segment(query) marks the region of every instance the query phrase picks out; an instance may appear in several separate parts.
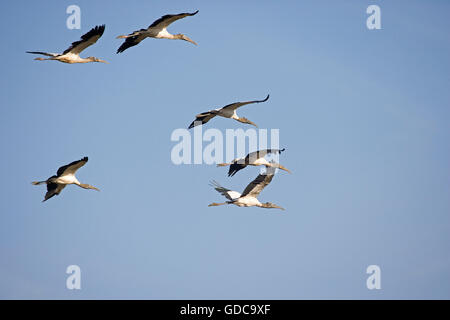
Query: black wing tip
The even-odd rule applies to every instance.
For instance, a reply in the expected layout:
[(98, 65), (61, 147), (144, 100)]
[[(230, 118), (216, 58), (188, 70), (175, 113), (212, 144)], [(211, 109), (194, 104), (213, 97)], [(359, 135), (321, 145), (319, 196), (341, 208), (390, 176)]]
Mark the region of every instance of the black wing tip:
[(204, 123), (203, 121), (198, 119), (197, 117), (189, 126), (188, 129), (191, 129), (197, 126), (203, 125)]
[(117, 54), (122, 52), (126, 50), (131, 47), (135, 46), (139, 44), (139, 42), (136, 42), (136, 38), (134, 37), (128, 37), (130, 38), (126, 38), (124, 42), (122, 44), (118, 49), (116, 53)]
[(229, 168), (228, 175), (228, 177), (232, 177), (239, 171), (245, 168), (247, 166), (237, 163), (232, 163)]
[(104, 25), (106, 24), (101, 24), (103, 25), (98, 25), (92, 28), (91, 31), (93, 31), (97, 34), (103, 34), (104, 31), (106, 26)]
[(98, 25), (92, 28), (87, 32), (80, 37), (80, 40), (73, 42), (70, 47), (63, 52), (63, 54), (65, 54), (69, 52), (75, 48), (75, 47), (84, 42), (89, 40), (90, 39), (95, 36), (99, 36), (98, 37), (96, 41), (103, 35), (105, 29), (105, 25), (104, 24), (102, 25)]
[(80, 39), (85, 40), (95, 35), (99, 35), (102, 36), (104, 32), (105, 28), (105, 24), (101, 25), (98, 25), (89, 30), (89, 31), (80, 37), (82, 38)]
[(261, 101), (263, 102), (267, 101), (269, 99), (270, 95), (269, 93), (266, 98), (263, 100)]

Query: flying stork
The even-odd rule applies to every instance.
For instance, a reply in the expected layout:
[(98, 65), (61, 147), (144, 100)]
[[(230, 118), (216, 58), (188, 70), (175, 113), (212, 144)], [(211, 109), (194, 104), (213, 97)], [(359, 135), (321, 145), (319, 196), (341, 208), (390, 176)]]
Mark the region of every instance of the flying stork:
[(43, 201), (43, 202), (47, 200), (56, 195), (59, 195), (62, 190), (67, 186), (65, 185), (74, 184), (85, 189), (93, 189), (99, 191), (99, 189), (88, 184), (83, 184), (79, 182), (75, 176), (76, 171), (83, 166), (88, 162), (88, 157), (85, 157), (80, 160), (75, 161), (67, 165), (63, 166), (58, 169), (57, 174), (49, 178), (45, 181), (36, 181), (31, 183), (34, 185), (47, 184), (47, 192)]
[(184, 34), (171, 34), (167, 31), (167, 27), (174, 22), (185, 17), (190, 16), (196, 15), (199, 11), (195, 11), (197, 12), (191, 13), (171, 14), (165, 15), (155, 21), (146, 29), (141, 29), (134, 32), (128, 35), (121, 35), (115, 38), (120, 39), (125, 39), (125, 42), (118, 48), (117, 53), (121, 53), (127, 49), (138, 44), (143, 40), (148, 37), (162, 39), (178, 39), (187, 41), (196, 45), (198, 44)]
[(255, 206), (263, 208), (276, 208), (284, 210), (284, 208), (270, 202), (262, 203), (256, 198), (262, 190), (271, 182), (274, 176), (275, 168), (268, 168), (264, 174), (259, 174), (245, 189), (242, 194), (238, 192), (227, 189), (223, 187), (218, 183), (216, 181), (212, 181), (210, 185), (229, 200), (223, 203), (212, 203), (207, 206), (216, 206), (228, 204), (233, 204), (240, 207), (248, 207)]
[(266, 95), (268, 96), (262, 100), (258, 100), (243, 102), (238, 102), (227, 105), (221, 108), (216, 109), (201, 113), (197, 115), (195, 120), (191, 123), (188, 129), (192, 128), (199, 125), (203, 125), (216, 116), (220, 116), (233, 119), (242, 123), (250, 124), (256, 127), (258, 126), (249, 120), (243, 117), (239, 117), (236, 112), (238, 108), (248, 104), (259, 103), (264, 102), (268, 100), (270, 95)]
[(39, 61), (48, 60), (56, 60), (62, 62), (71, 64), (76, 63), (98, 62), (107, 63), (107, 62), (101, 59), (94, 57), (81, 58), (79, 55), (83, 50), (97, 42), (97, 41), (103, 34), (105, 29), (105, 25), (93, 27), (89, 32), (81, 36), (81, 40), (72, 43), (72, 45), (61, 54), (43, 52), (31, 51), (27, 51), (27, 53), (45, 55), (51, 58), (45, 58), (39, 57), (34, 59)]
[(286, 149), (264, 149), (249, 153), (246, 157), (234, 159), (229, 163), (221, 163), (216, 165), (219, 167), (226, 166), (230, 166), (228, 173), (228, 177), (233, 176), (239, 171), (243, 169), (248, 165), (255, 166), (259, 166), (263, 165), (267, 168), (269, 167), (278, 168), (286, 171), (291, 173), (289, 170), (280, 164), (272, 161), (270, 162), (265, 159), (266, 154), (279, 154)]

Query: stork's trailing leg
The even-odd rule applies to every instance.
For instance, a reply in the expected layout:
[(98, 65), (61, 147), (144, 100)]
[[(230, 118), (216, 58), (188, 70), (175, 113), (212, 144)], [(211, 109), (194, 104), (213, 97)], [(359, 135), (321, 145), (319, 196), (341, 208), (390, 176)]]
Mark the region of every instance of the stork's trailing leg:
[(34, 185), (40, 185), (46, 183), (46, 181), (35, 181), (31, 183)]
[(232, 164), (230, 163), (221, 163), (216, 165), (218, 166), (216, 167), (228, 166)]
[(217, 206), (229, 204), (226, 202), (223, 203), (212, 203), (208, 205), (209, 207), (213, 206)]

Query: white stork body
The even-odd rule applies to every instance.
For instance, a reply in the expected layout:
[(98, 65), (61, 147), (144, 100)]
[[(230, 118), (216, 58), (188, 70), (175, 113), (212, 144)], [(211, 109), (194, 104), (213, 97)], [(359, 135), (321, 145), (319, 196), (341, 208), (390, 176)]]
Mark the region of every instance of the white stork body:
[(262, 203), (256, 198), (251, 196), (244, 196), (246, 197), (241, 197), (237, 199), (236, 200), (233, 204), (234, 204), (240, 207), (248, 207), (255, 206), (262, 207)]
[(34, 185), (47, 184), (47, 192), (43, 201), (45, 201), (56, 195), (59, 195), (66, 185), (74, 184), (82, 188), (87, 189), (93, 189), (99, 191), (99, 189), (88, 184), (83, 184), (79, 182), (75, 175), (76, 171), (83, 166), (88, 162), (88, 157), (84, 157), (83, 159), (75, 161), (67, 165), (63, 166), (58, 169), (57, 174), (51, 177), (44, 181), (36, 181), (31, 183)]
[(198, 13), (198, 9), (196, 12), (192, 13), (171, 14), (162, 16), (162, 17), (155, 21), (146, 29), (137, 30), (132, 33), (128, 35), (121, 35), (116, 38), (119, 39), (126, 39), (118, 49), (116, 53), (120, 53), (131, 47), (136, 45), (146, 38), (168, 39), (177, 40), (175, 39), (184, 40), (190, 42), (196, 45), (198, 44), (184, 34), (172, 34), (167, 31), (167, 27), (172, 23), (180, 19), (190, 16), (196, 15)]
[(254, 166), (266, 166), (267, 168), (271, 167), (274, 168), (278, 168), (291, 173), (287, 168), (278, 163), (272, 161), (270, 162), (264, 157), (268, 154), (274, 154), (283, 152), (286, 149), (264, 149), (262, 150), (256, 151), (248, 154), (246, 157), (234, 159), (229, 163), (225, 163), (217, 164), (218, 167), (225, 166), (230, 166), (228, 173), (228, 176), (232, 176), (249, 165)]
[(242, 194), (238, 192), (227, 189), (223, 187), (215, 181), (211, 181), (211, 186), (229, 200), (223, 203), (212, 203), (208, 206), (216, 206), (228, 204), (232, 204), (241, 207), (250, 207), (254, 206), (264, 208), (276, 208), (284, 210), (284, 208), (269, 202), (261, 203), (257, 198), (259, 194), (272, 180), (274, 176), (275, 168), (268, 167), (266, 174), (259, 174), (245, 189)]
[(94, 57), (81, 58), (79, 54), (88, 47), (94, 44), (102, 35), (105, 29), (105, 25), (93, 27), (89, 32), (81, 36), (81, 40), (72, 43), (72, 45), (61, 54), (33, 51), (27, 51), (27, 53), (44, 55), (51, 58), (43, 58), (39, 57), (34, 59), (39, 61), (48, 60), (54, 60), (71, 64), (78, 63), (99, 62), (108, 63), (101, 59)]
[(59, 177), (58, 177), (53, 181), (56, 183), (68, 185), (69, 184), (73, 184), (80, 185), (80, 183), (77, 179), (74, 174), (66, 174), (66, 175)]
[(168, 32), (166, 28), (161, 29), (161, 30), (153, 28), (147, 31), (148, 36), (146, 37), (151, 37), (161, 39), (170, 39), (175, 40), (175, 36), (172, 34)]
[(197, 115), (195, 120), (190, 124), (189, 129), (196, 127), (194, 126), (202, 125), (206, 123), (210, 120), (216, 116), (219, 116), (227, 118), (233, 119), (242, 123), (250, 124), (256, 127), (258, 126), (249, 120), (243, 117), (238, 117), (236, 110), (241, 107), (248, 104), (259, 103), (265, 102), (269, 99), (270, 95), (266, 95), (268, 96), (262, 100), (257, 100), (242, 102), (238, 102), (227, 105), (221, 108), (216, 109), (201, 113)]

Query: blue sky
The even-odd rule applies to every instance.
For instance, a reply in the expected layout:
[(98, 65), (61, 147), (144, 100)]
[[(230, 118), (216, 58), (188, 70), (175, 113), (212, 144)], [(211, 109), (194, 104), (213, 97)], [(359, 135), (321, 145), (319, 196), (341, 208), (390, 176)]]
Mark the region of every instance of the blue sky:
[[(450, 152), (449, 147), (450, 85), (449, 1), (277, 1), (191, 1), (46, 1), (36, 2), (14, 1), (3, 5), (0, 22), (3, 31), (0, 124), (0, 172), (3, 182), (0, 188), (0, 298), (52, 299), (228, 299), (450, 299)], [(207, 184), (211, 179), (240, 192), (259, 173), (258, 168), (249, 168), (228, 179), (225, 169), (209, 165), (174, 165), (169, 156), (175, 144), (169, 139), (174, 129), (187, 127), (197, 113), (233, 102), (264, 98), (270, 92), (269, 102), (243, 107), (239, 112), (265, 129), (280, 129), (280, 145), (286, 148), (279, 161), (294, 173), (280, 172), (258, 198), (285, 206), (286, 211), (228, 206), (209, 208), (208, 204), (223, 198)], [(145, 27), (164, 14), (196, 11), (200, 13), (172, 24), (169, 31), (188, 34), (199, 46), (182, 41), (148, 39), (116, 56), (115, 52), (122, 42), (114, 37)], [(111, 64), (68, 65), (52, 61), (39, 62), (24, 51), (62, 51), (95, 25), (107, 24), (103, 37), (81, 55), (101, 57)], [(34, 187), (29, 182), (54, 175), (58, 167), (88, 155), (90, 162), (76, 173), (80, 181), (100, 187), (101, 193), (68, 186), (61, 195), (41, 204), (46, 187)], [(366, 29), (366, 7), (375, 3), (381, 7), (382, 30)], [(65, 269), (74, 264), (82, 268), (81, 290), (67, 290)], [(380, 265), (382, 290), (366, 289), (366, 267), (373, 264)], [(66, 29), (66, 7), (73, 4), (81, 7), (81, 30)], [(222, 130), (247, 127), (229, 119), (215, 119), (204, 127)]]

